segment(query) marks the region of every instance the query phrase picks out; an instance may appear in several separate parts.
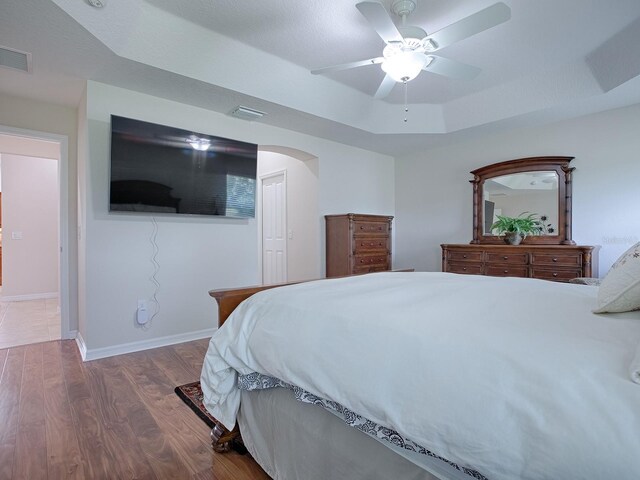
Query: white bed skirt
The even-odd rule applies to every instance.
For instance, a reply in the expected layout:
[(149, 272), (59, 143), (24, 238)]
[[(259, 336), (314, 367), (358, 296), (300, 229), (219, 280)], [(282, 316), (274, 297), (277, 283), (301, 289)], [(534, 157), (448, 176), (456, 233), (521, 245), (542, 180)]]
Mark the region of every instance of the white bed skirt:
[(242, 400), (238, 421), (246, 447), (263, 469), (275, 480), (387, 480), (391, 479), (414, 480), (437, 480), (448, 477), (441, 473), (436, 477), (378, 441), (355, 429), (344, 424), (342, 420), (321, 407), (296, 401), (292, 391), (282, 388), (263, 390), (242, 392)]

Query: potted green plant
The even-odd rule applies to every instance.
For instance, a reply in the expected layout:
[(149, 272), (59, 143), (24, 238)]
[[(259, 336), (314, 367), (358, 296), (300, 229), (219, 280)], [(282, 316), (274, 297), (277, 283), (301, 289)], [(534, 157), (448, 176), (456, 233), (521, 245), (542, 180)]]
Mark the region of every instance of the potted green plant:
[(544, 232), (544, 225), (540, 220), (536, 214), (530, 213), (526, 215), (529, 212), (523, 212), (517, 217), (510, 217), (497, 215), (497, 220), (490, 229), (498, 235), (502, 235), (505, 242), (512, 245), (518, 245), (527, 235), (537, 235)]

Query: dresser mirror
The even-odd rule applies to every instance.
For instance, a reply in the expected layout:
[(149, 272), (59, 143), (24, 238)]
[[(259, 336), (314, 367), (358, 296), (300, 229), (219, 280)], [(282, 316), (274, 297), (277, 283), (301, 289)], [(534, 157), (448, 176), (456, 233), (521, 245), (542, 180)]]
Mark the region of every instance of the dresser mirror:
[(483, 235), (493, 235), (492, 226), (499, 216), (516, 217), (523, 213), (534, 213), (541, 218), (543, 229), (542, 235), (556, 235), (558, 231), (558, 174), (554, 171), (541, 171), (537, 172), (526, 172), (504, 175), (488, 179), (483, 184), (483, 212), (484, 216), (483, 229)]
[(574, 245), (571, 236), (571, 174), (574, 169), (568, 165), (574, 157), (532, 157), (503, 162), (483, 167), (471, 172), (475, 178), (470, 181), (473, 185), (473, 244), (503, 244), (502, 238), (494, 234), (491, 227), (498, 216), (515, 217), (532, 214), (539, 220), (544, 230), (538, 235), (529, 235), (523, 242), (530, 244), (557, 244)]

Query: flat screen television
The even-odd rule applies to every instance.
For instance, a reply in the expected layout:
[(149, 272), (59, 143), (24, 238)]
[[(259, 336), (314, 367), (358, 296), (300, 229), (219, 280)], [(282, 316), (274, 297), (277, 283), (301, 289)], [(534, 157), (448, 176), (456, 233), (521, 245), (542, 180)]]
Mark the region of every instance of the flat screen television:
[(112, 115), (111, 126), (110, 211), (222, 216), (240, 218), (254, 217), (257, 162), (257, 145), (195, 132)]

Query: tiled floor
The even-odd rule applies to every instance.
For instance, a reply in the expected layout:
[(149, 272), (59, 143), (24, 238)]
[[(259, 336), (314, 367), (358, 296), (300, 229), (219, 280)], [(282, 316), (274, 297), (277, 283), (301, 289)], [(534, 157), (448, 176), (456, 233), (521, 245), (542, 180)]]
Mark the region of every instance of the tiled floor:
[(21, 345), (60, 339), (61, 328), (58, 304), (58, 298), (23, 301), (5, 302), (0, 299), (0, 349)]

